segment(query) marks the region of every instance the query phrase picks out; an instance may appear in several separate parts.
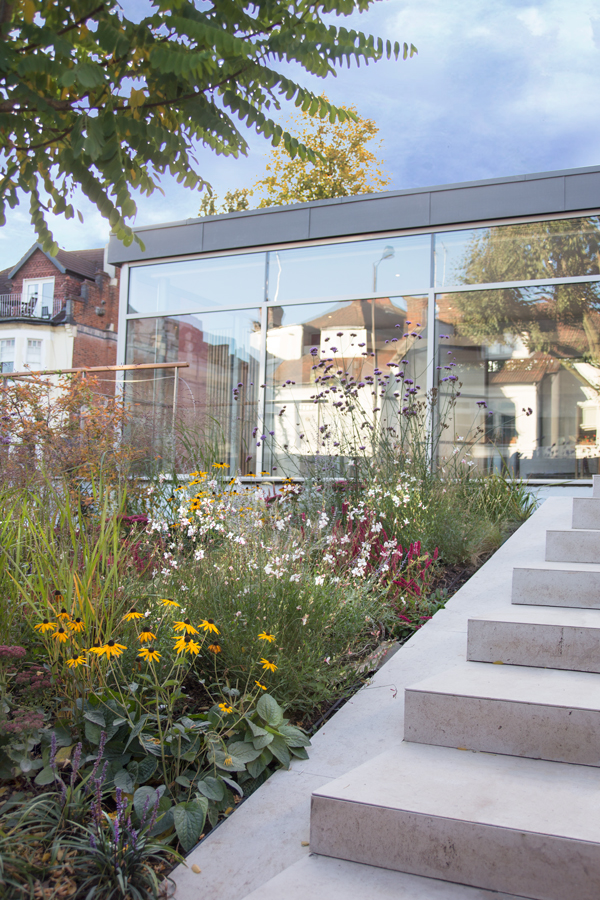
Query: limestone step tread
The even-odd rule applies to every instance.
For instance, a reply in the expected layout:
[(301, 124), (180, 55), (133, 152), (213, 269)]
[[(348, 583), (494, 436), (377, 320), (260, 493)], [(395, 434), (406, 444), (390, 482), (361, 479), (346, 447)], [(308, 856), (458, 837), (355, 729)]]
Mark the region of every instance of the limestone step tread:
[(479, 662), (466, 662), (405, 688), (407, 692), (413, 691), (466, 696), (538, 706), (552, 706), (561, 708), (600, 711), (600, 675), (593, 673), (567, 671), (508, 665), (496, 665)]
[(600, 817), (597, 812), (600, 783), (600, 773), (595, 768), (408, 743), (381, 755), (312, 793), (311, 851), (325, 855), (540, 900), (565, 900), (565, 885), (576, 900), (597, 900), (600, 880)]
[(600, 528), (600, 498), (594, 497), (574, 497), (573, 502), (572, 529), (596, 529)]
[(491, 663), (500, 662), (516, 666), (540, 667), (589, 673), (600, 673), (600, 610), (534, 606), (510, 606), (512, 607), (468, 620), (467, 660)]
[(244, 900), (333, 900), (525, 900), (515, 896), (413, 875), (313, 854), (291, 866), (245, 897)]
[(589, 766), (600, 767), (600, 675), (587, 673), (540, 669), (469, 662), (406, 688), (405, 696), (404, 739), (413, 742)]
[(512, 622), (520, 624), (547, 625), (553, 627), (600, 628), (600, 609), (554, 607), (538, 606), (513, 605), (510, 607), (479, 616), (471, 617), (469, 621), (483, 622), (487, 621)]
[(511, 600), (514, 605), (544, 605), (574, 608), (600, 608), (600, 565), (596, 563), (556, 562), (552, 561), (540, 562), (535, 561), (526, 567), (517, 567), (513, 569)]
[(546, 548), (545, 557), (547, 561), (564, 562), (600, 562), (600, 530), (580, 529), (566, 529), (562, 530), (547, 530), (546, 535)]

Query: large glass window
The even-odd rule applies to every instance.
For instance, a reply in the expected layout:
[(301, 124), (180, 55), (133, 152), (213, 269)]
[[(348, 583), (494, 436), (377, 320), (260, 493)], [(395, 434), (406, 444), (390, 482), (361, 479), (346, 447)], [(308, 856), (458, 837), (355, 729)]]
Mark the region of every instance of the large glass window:
[(190, 366), (180, 369), (178, 377), (171, 369), (126, 372), (126, 395), (138, 434), (138, 447), (145, 441), (148, 448), (169, 452), (164, 439), (173, 435), (173, 421), (176, 425), (177, 446), (170, 449), (180, 461), (196, 454), (195, 465), (219, 462), (230, 466), (231, 472), (254, 473), (256, 465), (256, 440), (252, 433), (258, 418), (260, 332), (261, 310), (242, 310), (230, 312), (134, 319), (128, 322), (126, 360), (130, 364), (188, 361)]
[(430, 282), (431, 235), (426, 234), (270, 251), (268, 265), (268, 295), (270, 301), (275, 302), (368, 295), (374, 293), (396, 294), (427, 290)]
[(265, 253), (257, 253), (215, 258), (205, 258), (134, 267), (130, 271), (128, 312), (141, 314), (168, 313), (207, 308), (261, 304), (264, 300), (265, 284)]
[(435, 234), (435, 287), (440, 288), (466, 284), (494, 283), (583, 276), (600, 274), (600, 217), (584, 217), (511, 225), (507, 225)]
[(525, 478), (567, 478), (597, 474), (600, 448), (600, 283), (586, 283), (521, 289), (501, 289), (441, 294), (437, 296), (440, 386), (446, 397), (456, 377), (462, 384), (456, 407), (449, 414), (448, 440), (442, 447), (442, 455), (451, 453), (453, 440), (468, 440), (479, 427), (484, 437), (472, 449), (480, 468), (489, 471), (507, 468), (513, 475)]
[(343, 475), (352, 456), (363, 453), (373, 425), (394, 428), (400, 404), (402, 380), (408, 378), (421, 390), (425, 389), (427, 361), (427, 297), (411, 295), (323, 304), (307, 304), (269, 308), (267, 339), (267, 439), (264, 463), (266, 470), (281, 474), (308, 476), (319, 462), (335, 460), (334, 470)]

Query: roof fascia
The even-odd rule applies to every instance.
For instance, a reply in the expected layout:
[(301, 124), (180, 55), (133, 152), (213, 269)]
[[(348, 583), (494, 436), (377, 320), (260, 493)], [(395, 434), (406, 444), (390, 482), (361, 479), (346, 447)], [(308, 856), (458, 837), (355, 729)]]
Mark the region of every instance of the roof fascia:
[(67, 270), (57, 260), (44, 250), (40, 244), (36, 243), (26, 253), (10, 272), (7, 277), (11, 280), (19, 270), (29, 259), (35, 252), (36, 250), (40, 250), (46, 257), (58, 270), (61, 274), (65, 274)]

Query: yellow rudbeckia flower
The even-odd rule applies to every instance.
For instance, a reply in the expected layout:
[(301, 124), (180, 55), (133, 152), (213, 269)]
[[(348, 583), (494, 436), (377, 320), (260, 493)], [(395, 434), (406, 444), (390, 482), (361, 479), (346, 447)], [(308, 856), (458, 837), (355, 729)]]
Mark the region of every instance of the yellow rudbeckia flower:
[(176, 621), (174, 624), (174, 628), (175, 632), (184, 631), (189, 634), (197, 634), (199, 633), (195, 627), (191, 624), (189, 619), (182, 621)]
[(86, 659), (85, 655), (81, 654), (81, 655), (75, 657), (67, 660), (67, 665), (71, 668), (75, 668), (85, 664), (87, 660)]
[(262, 657), (260, 661), (264, 670), (268, 670), (274, 673), (278, 667), (273, 663)]
[(57, 622), (50, 622), (45, 619), (42, 622), (35, 625), (34, 629), (42, 634), (49, 630), (56, 628)]
[(139, 633), (139, 638), (140, 642), (145, 643), (156, 640), (156, 635), (149, 630), (142, 630), (140, 634)]
[(206, 632), (210, 633), (214, 633), (218, 636), (220, 634), (219, 630), (212, 619), (205, 619), (200, 623), (200, 627)]
[(140, 656), (148, 662), (153, 661), (158, 661), (162, 655), (153, 648), (143, 648), (139, 651), (138, 656)]

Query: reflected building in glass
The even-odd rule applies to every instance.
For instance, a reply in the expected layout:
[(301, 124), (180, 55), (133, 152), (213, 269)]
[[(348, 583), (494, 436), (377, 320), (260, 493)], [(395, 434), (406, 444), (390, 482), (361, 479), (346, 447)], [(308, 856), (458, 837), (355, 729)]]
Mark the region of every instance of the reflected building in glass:
[(461, 392), (438, 450), (442, 457), (479, 430), (472, 457), (483, 472), (507, 470), (516, 477), (558, 480), (597, 474), (600, 454), (600, 167), (485, 182), (323, 201), (279, 209), (255, 210), (139, 230), (146, 250), (111, 241), (109, 262), (122, 266), (120, 363), (188, 362), (177, 382), (171, 369), (127, 374), (125, 389), (143, 439), (156, 448), (172, 431), (174, 407), (177, 425), (213, 447), (215, 456), (242, 475), (258, 472), (307, 476), (318, 460), (330, 459), (339, 475), (361, 445), (359, 434), (349, 433), (334, 446), (334, 431), (343, 429), (350, 394), (365, 428), (394, 426), (402, 412), (406, 379), (420, 395), (438, 389), (442, 405), (451, 388), (450, 374), (458, 374)]

